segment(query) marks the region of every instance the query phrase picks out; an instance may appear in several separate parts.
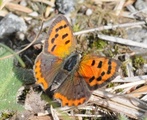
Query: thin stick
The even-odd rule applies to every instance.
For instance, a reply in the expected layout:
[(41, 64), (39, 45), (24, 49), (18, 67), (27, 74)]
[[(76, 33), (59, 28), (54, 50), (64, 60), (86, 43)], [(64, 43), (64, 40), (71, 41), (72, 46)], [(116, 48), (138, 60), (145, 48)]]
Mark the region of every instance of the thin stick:
[(141, 76), (127, 77), (121, 78), (121, 76), (114, 79), (112, 82), (124, 82), (122, 83), (127, 82), (125, 83), (130, 82), (134, 82), (142, 80), (146, 80), (147, 79), (147, 75), (143, 75)]
[(143, 48), (147, 48), (147, 44), (137, 42), (127, 39), (120, 38), (106, 35), (100, 34), (98, 34), (98, 37), (104, 40), (118, 43), (126, 45), (139, 47)]
[(128, 23), (123, 24), (113, 25), (103, 26), (96, 28), (85, 30), (79, 32), (75, 32), (74, 35), (78, 35), (92, 32), (105, 30), (112, 29), (120, 28), (127, 27), (132, 26), (130, 27), (139, 25), (143, 25), (146, 23), (143, 21), (140, 22)]
[(140, 80), (142, 81), (131, 82), (133, 83), (128, 83), (116, 86), (115, 87), (106, 89), (106, 91), (117, 90), (117, 89), (121, 89), (129, 87), (133, 86), (132, 87), (134, 86), (143, 84), (147, 82), (147, 80)]

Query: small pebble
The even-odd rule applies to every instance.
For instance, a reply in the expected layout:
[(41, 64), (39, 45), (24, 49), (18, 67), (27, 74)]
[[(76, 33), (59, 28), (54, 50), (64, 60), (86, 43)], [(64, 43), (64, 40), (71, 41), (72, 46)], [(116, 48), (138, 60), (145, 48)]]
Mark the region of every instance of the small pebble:
[(135, 4), (135, 6), (138, 10), (147, 9), (147, 2), (144, 0), (137, 0)]
[(37, 12), (33, 12), (29, 14), (30, 16), (37, 17), (38, 15), (38, 13)]
[(68, 1), (70, 0), (56, 0), (55, 3), (55, 8), (59, 13), (66, 14), (73, 12), (75, 9), (75, 7), (76, 1), (72, 0)]
[(90, 9), (87, 9), (86, 11), (86, 15), (89, 16), (94, 12)]
[(25, 38), (25, 34), (22, 32), (18, 32), (17, 31), (16, 36), (18, 39), (23, 41)]
[(1, 33), (0, 31), (0, 36), (1, 40), (4, 36), (9, 36), (9, 35), (19, 32), (23, 32), (24, 34), (27, 30), (27, 27), (23, 19), (11, 13), (10, 13), (4, 17), (0, 22), (0, 29)]

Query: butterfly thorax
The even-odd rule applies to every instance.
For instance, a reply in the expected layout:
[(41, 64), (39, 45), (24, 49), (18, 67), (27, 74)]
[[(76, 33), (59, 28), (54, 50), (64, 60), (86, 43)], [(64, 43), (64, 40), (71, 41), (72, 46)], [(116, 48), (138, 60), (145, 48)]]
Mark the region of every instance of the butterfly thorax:
[(80, 54), (76, 53), (74, 53), (68, 57), (65, 61), (64, 66), (63, 64), (63, 69), (69, 72), (70, 72), (76, 67), (79, 62), (81, 57), (80, 58)]

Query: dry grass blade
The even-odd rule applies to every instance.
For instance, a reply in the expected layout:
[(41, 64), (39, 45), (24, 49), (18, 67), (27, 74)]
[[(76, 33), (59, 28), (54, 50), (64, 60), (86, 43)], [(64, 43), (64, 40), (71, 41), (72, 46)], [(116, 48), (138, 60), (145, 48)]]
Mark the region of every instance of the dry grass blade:
[(129, 87), (133, 87), (134, 86), (143, 84), (147, 82), (147, 80), (140, 80), (142, 81), (131, 82), (133, 83), (128, 83), (120, 85), (117, 85), (116, 87), (105, 89), (108, 91), (113, 91), (119, 89), (121, 89)]
[(125, 4), (125, 6), (134, 4), (135, 0), (127, 0)]
[(6, 4), (5, 7), (11, 9), (15, 10), (26, 13), (30, 13), (34, 11), (30, 9), (30, 8), (22, 6), (18, 4), (12, 3), (11, 4), (10, 2)]
[(41, 2), (46, 4), (52, 7), (54, 7), (54, 4), (55, 0), (47, 1), (49, 0), (33, 0), (31, 1), (37, 2)]
[(121, 0), (121, 2), (120, 0), (114, 9), (115, 12), (116, 10), (116, 15), (118, 16), (121, 12), (125, 3), (126, 0)]
[(132, 93), (128, 95), (134, 97), (136, 98), (139, 98), (142, 94), (140, 93), (145, 93), (146, 92), (147, 94), (147, 85), (145, 85), (137, 89), (132, 92), (130, 92)]
[(58, 118), (57, 113), (55, 109), (53, 109), (52, 105), (51, 107), (50, 111), (51, 109), (51, 115), (52, 113), (53, 120), (59, 120), (59, 116)]
[(93, 92), (93, 96), (91, 97), (90, 102), (93, 103), (98, 104), (96, 105), (101, 106), (118, 113), (122, 113), (127, 115), (128, 116), (132, 118), (139, 119), (146, 115), (145, 114), (147, 109), (147, 105), (143, 102), (141, 100), (126, 96), (125, 95), (121, 96), (117, 96), (112, 94), (105, 91), (102, 91), (98, 90)]
[(143, 43), (136, 42), (128, 39), (119, 38), (114, 36), (115, 37), (106, 35), (99, 34), (98, 37), (104, 40), (105, 40), (118, 43), (126, 45), (139, 47), (143, 48), (147, 48), (147, 45)]
[(129, 77), (121, 78), (120, 75), (118, 79), (118, 77), (113, 80), (112, 82), (134, 82), (138, 81), (145, 80), (147, 79), (147, 75), (144, 75), (140, 76)]

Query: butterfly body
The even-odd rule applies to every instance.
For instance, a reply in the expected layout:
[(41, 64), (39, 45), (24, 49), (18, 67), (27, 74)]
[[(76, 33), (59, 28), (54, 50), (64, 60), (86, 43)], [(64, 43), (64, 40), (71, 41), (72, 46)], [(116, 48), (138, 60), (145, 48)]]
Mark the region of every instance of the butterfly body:
[(63, 107), (64, 106), (77, 106), (83, 103), (88, 100), (91, 95), (92, 91), (104, 85), (108, 82), (114, 77), (119, 65), (117, 61), (113, 59), (109, 59), (105, 57), (97, 56), (98, 55), (88, 54), (83, 56), (77, 52), (76, 52), (74, 48), (76, 44), (76, 40), (74, 39), (72, 31), (70, 26), (68, 22), (64, 16), (60, 15), (58, 15), (53, 22), (53, 23), (50, 27), (49, 32), (49, 36), (48, 40), (46, 40), (44, 45), (43, 50), (40, 54), (36, 59), (34, 67), (34, 75), (36, 79), (36, 83), (41, 85), (44, 90), (48, 94), (49, 90), (54, 92), (54, 98), (61, 101)]
[[(70, 75), (72, 74), (78, 69), (78, 65), (80, 61), (80, 55), (76, 53), (74, 53), (70, 55), (67, 59), (63, 60), (63, 62), (61, 67), (58, 73), (59, 74), (55, 74), (57, 75), (55, 76), (53, 81), (51, 85), (51, 90), (50, 88), (51, 91), (56, 89), (65, 81), (68, 76), (72, 76)], [(71, 78), (70, 80), (72, 80)]]

